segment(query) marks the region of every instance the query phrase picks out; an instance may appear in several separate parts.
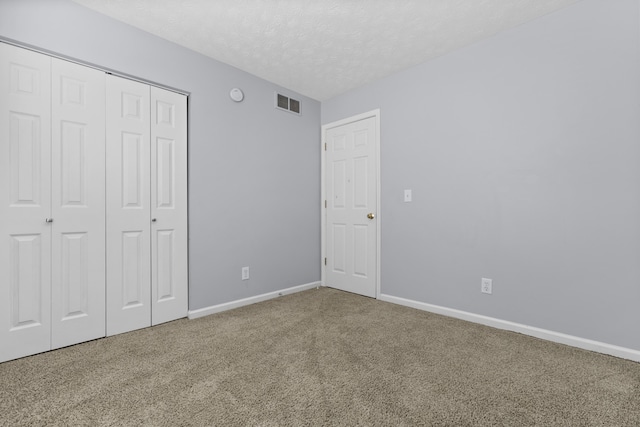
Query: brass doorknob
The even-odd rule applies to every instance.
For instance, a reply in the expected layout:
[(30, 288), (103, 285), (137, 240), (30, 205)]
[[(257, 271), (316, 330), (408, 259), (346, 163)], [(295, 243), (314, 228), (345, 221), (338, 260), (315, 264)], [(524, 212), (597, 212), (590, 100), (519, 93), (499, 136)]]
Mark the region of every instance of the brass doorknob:
[(369, 213), (367, 216), (368, 219), (374, 219), (375, 217), (374, 213)]

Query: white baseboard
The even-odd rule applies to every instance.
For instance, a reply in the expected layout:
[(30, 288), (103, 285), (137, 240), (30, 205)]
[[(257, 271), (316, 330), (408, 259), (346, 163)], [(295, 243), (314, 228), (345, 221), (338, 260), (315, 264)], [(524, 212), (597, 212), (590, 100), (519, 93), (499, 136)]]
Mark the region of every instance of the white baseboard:
[(640, 362), (640, 351), (591, 340), (543, 329), (485, 316), (463, 311), (402, 298), (384, 294), (380, 294), (379, 300), (401, 305), (425, 311), (456, 318), (504, 330), (516, 332), (546, 340), (596, 352), (630, 360)]
[(195, 310), (190, 310), (188, 313), (188, 318), (193, 319), (233, 309), (271, 299), (281, 296), (311, 289), (321, 286), (321, 282), (312, 282), (314, 283), (305, 284), (284, 289), (259, 295), (238, 300), (216, 305)]

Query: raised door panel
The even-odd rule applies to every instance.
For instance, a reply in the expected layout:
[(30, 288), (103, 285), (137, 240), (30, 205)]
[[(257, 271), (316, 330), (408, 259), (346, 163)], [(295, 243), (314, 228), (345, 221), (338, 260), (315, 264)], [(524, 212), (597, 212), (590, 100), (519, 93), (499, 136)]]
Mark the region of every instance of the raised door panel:
[(145, 279), (147, 275), (146, 270), (149, 264), (148, 260), (149, 252), (147, 248), (149, 242), (144, 237), (144, 233), (137, 231), (128, 232), (124, 231), (121, 236), (122, 248), (121, 246), (120, 262), (122, 266), (121, 283), (121, 297), (118, 302), (118, 304), (122, 310), (130, 310), (149, 306), (148, 297), (149, 296), (148, 283)]
[(146, 85), (109, 75), (107, 79), (107, 124), (106, 128), (107, 142), (106, 157), (107, 171), (106, 196), (107, 208), (107, 336), (151, 326), (151, 208), (150, 111), (150, 87)]
[(188, 307), (187, 232), (187, 106), (186, 96), (158, 88), (151, 87), (151, 142), (151, 173), (152, 259), (152, 324), (157, 324), (187, 316)]
[(331, 268), (333, 273), (339, 275), (346, 275), (347, 263), (346, 257), (348, 252), (347, 243), (347, 224), (337, 222), (333, 222), (329, 225), (331, 229), (330, 234), (332, 242), (331, 248), (332, 250), (332, 257)]
[(0, 269), (2, 276), (0, 283), (0, 362), (48, 350), (51, 344), (50, 297), (50, 277), (51, 223), (45, 221), (51, 216), (50, 185), (50, 104), (51, 100), (50, 71), (50, 57), (0, 43), (0, 219)]
[(105, 336), (105, 99), (105, 74), (97, 70), (54, 58), (52, 64), (52, 228), (52, 349)]

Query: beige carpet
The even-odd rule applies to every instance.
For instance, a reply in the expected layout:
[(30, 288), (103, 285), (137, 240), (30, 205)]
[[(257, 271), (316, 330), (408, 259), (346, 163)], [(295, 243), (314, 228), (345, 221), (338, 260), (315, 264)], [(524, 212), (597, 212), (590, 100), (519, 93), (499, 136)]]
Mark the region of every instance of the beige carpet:
[(640, 364), (324, 288), (312, 290), (191, 321), (184, 320), (0, 364), (0, 426), (51, 425), (246, 426), (378, 426), (448, 425), (453, 426), (556, 426), (640, 426)]

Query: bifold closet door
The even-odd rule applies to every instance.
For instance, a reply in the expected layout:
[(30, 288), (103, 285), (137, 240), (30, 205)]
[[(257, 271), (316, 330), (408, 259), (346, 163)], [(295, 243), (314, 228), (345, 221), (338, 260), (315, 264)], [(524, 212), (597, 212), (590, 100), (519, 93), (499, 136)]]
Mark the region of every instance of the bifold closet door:
[(0, 265), (0, 361), (8, 360), (51, 349), (51, 313), (50, 306), (51, 284), (51, 223), (47, 222), (51, 214), (50, 162), (51, 158), (50, 118), (51, 98), (50, 57), (1, 43), (0, 45)]
[(187, 109), (186, 96), (151, 86), (151, 111), (152, 115), (151, 132), (151, 178), (152, 286), (152, 326), (187, 316), (188, 304), (187, 286), (188, 274), (187, 255), (188, 247), (187, 224)]
[(150, 166), (150, 86), (114, 76), (107, 74), (107, 91), (106, 108), (107, 126), (106, 130), (107, 142), (106, 156), (107, 172), (107, 212), (107, 336), (149, 326), (151, 325), (151, 277), (150, 233), (151, 225)]
[(105, 74), (100, 71), (58, 59), (51, 58), (52, 94), (52, 172), (51, 176), (52, 198), (51, 228), (52, 232), (52, 291), (51, 295), (52, 345), (53, 349), (105, 336)]
[(107, 324), (107, 336), (178, 319), (187, 315), (187, 145), (187, 103), (184, 95), (113, 76), (107, 76)]
[(187, 316), (187, 105), (185, 96), (17, 47), (0, 42), (0, 362), (105, 336), (141, 328)]

